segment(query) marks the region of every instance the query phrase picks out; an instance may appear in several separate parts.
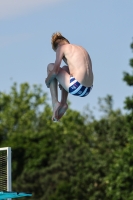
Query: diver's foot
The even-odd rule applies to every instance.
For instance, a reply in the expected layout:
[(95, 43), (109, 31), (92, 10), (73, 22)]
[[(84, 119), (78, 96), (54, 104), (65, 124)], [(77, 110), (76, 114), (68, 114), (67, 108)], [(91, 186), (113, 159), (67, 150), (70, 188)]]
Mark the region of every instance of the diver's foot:
[(56, 122), (57, 121), (59, 120), (59, 113), (60, 103), (58, 101), (54, 104), (53, 108), (53, 112), (52, 121)]
[(65, 104), (60, 103), (60, 107), (58, 107), (58, 120), (62, 118), (62, 117), (65, 113), (68, 108), (68, 106), (65, 102)]

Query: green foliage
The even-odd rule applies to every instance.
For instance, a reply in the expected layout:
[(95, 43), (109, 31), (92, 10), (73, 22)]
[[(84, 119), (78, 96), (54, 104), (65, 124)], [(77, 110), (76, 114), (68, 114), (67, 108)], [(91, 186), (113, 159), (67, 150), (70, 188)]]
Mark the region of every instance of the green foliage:
[[(129, 127), (130, 130), (129, 131), (133, 130), (133, 95), (130, 97), (126, 97), (124, 104), (125, 102), (125, 109), (127, 109), (129, 113), (127, 116), (127, 120), (130, 124), (129, 125), (130, 129)], [(133, 86), (133, 71), (132, 74), (126, 73), (125, 71), (124, 76), (123, 80), (130, 86)], [(130, 60), (130, 67), (132, 67), (133, 69), (133, 58), (131, 59)], [(133, 41), (131, 44), (131, 48), (133, 51)]]
[[(132, 75), (126, 72), (124, 72), (124, 76), (123, 79), (129, 86), (133, 86), (133, 73), (132, 71)], [(133, 67), (133, 57), (131, 60), (130, 58), (129, 64), (132, 69)], [(133, 41), (130, 46), (133, 51)]]
[[(125, 117), (126, 128), (123, 133), (125, 139), (125, 143), (121, 146), (122, 145), (118, 145), (118, 147), (115, 152), (114, 156), (114, 160), (111, 164), (110, 166), (108, 175), (104, 178), (108, 186), (106, 191), (106, 195), (109, 199), (116, 200), (126, 200), (124, 199), (132, 200), (133, 198), (133, 185), (132, 187), (133, 179), (133, 134), (132, 136), (133, 130), (133, 96), (130, 97), (126, 97), (125, 102), (125, 107), (128, 111), (128, 113)], [(131, 74), (124, 72), (124, 76), (123, 80), (130, 86), (133, 86), (133, 73)], [(130, 65), (133, 69), (133, 59), (130, 59)], [(131, 47), (133, 50), (133, 44), (132, 42)], [(124, 148), (120, 148), (120, 146), (123, 147)]]
[(126, 122), (125, 118), (120, 111), (113, 111), (113, 102), (112, 97), (108, 95), (105, 99), (100, 99), (100, 108), (106, 114), (102, 119), (98, 121), (92, 116), (92, 120), (87, 120), (87, 114), (89, 117), (89, 112), (82, 116), (79, 112), (69, 109), (66, 114), (62, 119), (60, 123), (53, 123), (51, 120), (52, 113), (50, 107), (47, 103), (47, 98), (46, 94), (42, 92), (41, 87), (34, 86), (31, 90), (28, 84), (22, 84), (18, 92), (16, 83), (12, 88), (10, 94), (1, 93), (0, 110), (0, 126), (1, 146), (12, 146), (12, 157), (13, 163), (12, 167), (13, 173), (13, 190), (19, 191), (32, 192), (34, 196), (30, 199), (51, 200), (65, 200), (69, 199), (78, 200), (85, 199), (83, 200), (108, 199), (112, 194), (107, 193), (109, 185), (108, 187), (107, 180), (111, 179), (108, 175), (113, 164), (115, 164), (115, 158), (116, 152), (120, 151), (127, 145), (127, 135)]
[(106, 117), (110, 115), (113, 110), (113, 99), (111, 95), (108, 95), (104, 98), (100, 98), (98, 99), (98, 103), (100, 107), (100, 111), (104, 112)]
[(128, 140), (126, 143), (125, 147), (121, 150), (116, 151), (114, 158), (114, 163), (110, 166), (110, 170), (108, 175), (106, 178), (106, 183), (108, 184), (107, 191), (107, 197), (111, 198), (113, 200), (126, 200), (124, 199), (132, 200), (133, 198), (133, 190), (132, 186), (133, 180), (133, 137), (129, 136), (128, 135)]

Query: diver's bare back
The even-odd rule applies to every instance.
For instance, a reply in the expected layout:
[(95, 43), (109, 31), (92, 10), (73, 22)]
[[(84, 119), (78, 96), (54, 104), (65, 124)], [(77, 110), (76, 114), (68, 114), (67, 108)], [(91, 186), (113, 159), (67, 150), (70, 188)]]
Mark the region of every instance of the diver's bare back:
[(83, 85), (87, 87), (91, 87), (93, 84), (93, 78), (92, 65), (91, 60), (88, 53), (83, 47), (71, 44), (65, 44), (63, 48), (65, 58), (66, 58), (70, 73), (74, 77)]

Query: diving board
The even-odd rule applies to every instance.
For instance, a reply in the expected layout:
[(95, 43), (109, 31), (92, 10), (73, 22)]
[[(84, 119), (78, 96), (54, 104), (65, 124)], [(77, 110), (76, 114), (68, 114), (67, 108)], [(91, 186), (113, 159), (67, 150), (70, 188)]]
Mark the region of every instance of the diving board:
[(26, 197), (30, 197), (33, 195), (31, 193), (19, 192), (14, 192), (4, 191), (0, 191), (0, 200), (4, 200), (9, 198), (13, 199), (11, 198), (17, 198)]

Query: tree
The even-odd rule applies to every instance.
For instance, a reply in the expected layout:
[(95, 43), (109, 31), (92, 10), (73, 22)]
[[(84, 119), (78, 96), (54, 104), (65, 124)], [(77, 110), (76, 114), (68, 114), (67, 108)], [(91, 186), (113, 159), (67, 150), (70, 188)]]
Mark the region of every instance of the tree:
[[(60, 123), (52, 123), (51, 118), (52, 114), (51, 109), (47, 102), (47, 95), (42, 90), (40, 86), (35, 86), (31, 89), (27, 83), (21, 85), (19, 90), (17, 90), (17, 84), (13, 85), (9, 94), (1, 93), (0, 104), (0, 146), (12, 146), (12, 157), (13, 163), (12, 167), (13, 171), (13, 190), (18, 191), (33, 192), (32, 200), (38, 199), (43, 200), (67, 200), (71, 199), (79, 200), (83, 199), (86, 200), (105, 199), (109, 200), (111, 199), (107, 191), (110, 186), (108, 182), (112, 176), (112, 165), (114, 165), (117, 159), (116, 154), (126, 147), (127, 140), (127, 132), (125, 116), (121, 114), (120, 110), (113, 111), (113, 98), (109, 95), (105, 98), (100, 100), (100, 107), (105, 114), (100, 120), (95, 120), (91, 112), (92, 119), (90, 120), (86, 119), (87, 115), (89, 116), (89, 112), (83, 115), (77, 111), (68, 109), (67, 114), (61, 119)], [(116, 174), (113, 171), (113, 176)]]
[[(132, 186), (133, 180), (133, 94), (131, 97), (127, 97), (125, 101), (125, 107), (128, 111), (127, 115), (125, 116), (126, 118), (126, 126), (127, 131), (123, 132), (125, 139), (125, 144), (122, 149), (117, 149), (114, 156), (114, 161), (111, 165), (110, 167), (108, 176), (105, 178), (108, 186), (107, 189), (106, 194), (109, 199), (116, 200), (126, 200), (124, 199), (132, 200), (133, 198), (133, 184)], [(133, 85), (133, 73), (131, 74), (124, 72), (124, 76), (123, 80), (127, 83), (127, 85), (132, 87)], [(133, 59), (130, 59), (130, 65), (133, 69)], [(132, 42), (131, 47), (133, 50), (133, 44)]]
[[(125, 109), (127, 109), (130, 113), (128, 116), (128, 118), (132, 124), (133, 126), (133, 94), (131, 97), (127, 97), (125, 101)], [(133, 87), (133, 72), (132, 70), (132, 74), (130, 74), (126, 72), (124, 72), (124, 76), (123, 80), (128, 84), (126, 85)], [(129, 63), (131, 68), (133, 68), (133, 58), (131, 59), (130, 59)], [(133, 41), (131, 44), (131, 48), (133, 51)]]
[[(13, 190), (22, 191), (33, 192), (33, 199), (39, 198), (40, 199), (50, 199), (56, 192), (59, 197), (58, 190), (61, 198), (61, 194), (64, 194), (64, 186), (66, 189), (66, 194), (68, 194), (68, 179), (70, 179), (70, 174), (75, 173), (73, 168), (78, 166), (73, 167), (71, 166), (73, 161), (73, 155), (80, 157), (78, 158), (74, 158), (78, 161), (82, 160), (81, 155), (83, 151), (83, 147), (79, 150), (77, 149), (82, 141), (82, 132), (85, 131), (84, 118), (80, 113), (76, 111), (68, 110), (68, 114), (64, 117), (60, 123), (53, 123), (51, 120), (52, 113), (50, 107), (47, 103), (46, 98), (46, 94), (42, 92), (41, 88), (35, 85), (31, 91), (30, 87), (27, 83), (25, 84), (21, 84), (19, 92), (17, 89), (17, 85), (15, 83), (11, 89), (10, 94), (1, 93), (0, 102), (0, 134), (1, 138), (0, 142), (1, 146), (12, 146), (13, 174)], [(64, 169), (60, 166), (64, 165)], [(67, 181), (65, 181), (66, 175), (67, 177)], [(65, 184), (62, 189), (62, 184)], [(62, 179), (59, 178), (62, 176)]]

